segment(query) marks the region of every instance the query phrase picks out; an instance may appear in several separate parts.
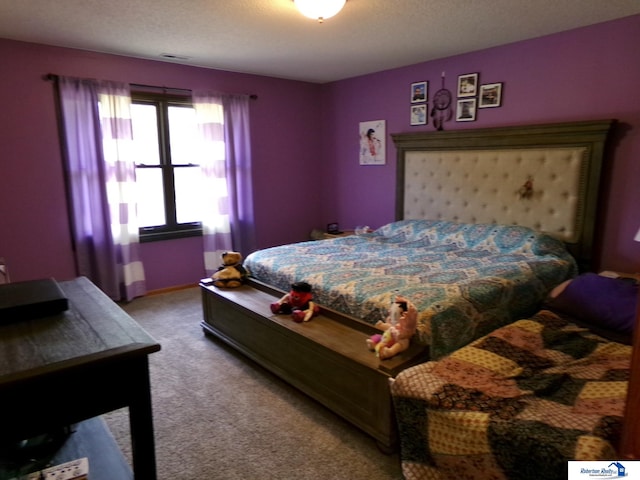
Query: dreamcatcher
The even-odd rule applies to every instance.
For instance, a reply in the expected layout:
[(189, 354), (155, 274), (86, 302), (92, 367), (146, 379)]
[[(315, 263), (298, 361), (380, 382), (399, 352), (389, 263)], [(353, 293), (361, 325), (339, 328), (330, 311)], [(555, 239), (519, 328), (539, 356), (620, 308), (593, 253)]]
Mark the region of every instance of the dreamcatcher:
[(445, 77), (443, 72), (442, 79), (442, 88), (435, 92), (433, 99), (433, 107), (430, 114), (433, 120), (433, 123), (437, 130), (443, 130), (443, 125), (444, 121), (450, 121), (453, 115), (453, 111), (451, 107), (452, 101), (452, 95), (450, 91), (444, 88)]

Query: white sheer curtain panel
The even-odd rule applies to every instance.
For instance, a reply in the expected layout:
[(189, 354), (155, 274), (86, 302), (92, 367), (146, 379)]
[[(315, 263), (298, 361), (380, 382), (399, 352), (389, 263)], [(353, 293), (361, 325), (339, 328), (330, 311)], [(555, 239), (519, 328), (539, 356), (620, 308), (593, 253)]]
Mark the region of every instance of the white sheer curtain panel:
[(128, 300), (146, 293), (146, 283), (144, 269), (139, 250), (139, 226), (136, 213), (137, 196), (131, 113), (131, 97), (128, 85), (104, 81), (99, 83), (100, 89), (99, 96), (102, 142), (106, 172), (107, 195), (111, 220), (111, 233), (116, 249), (116, 263), (118, 279), (124, 298)]

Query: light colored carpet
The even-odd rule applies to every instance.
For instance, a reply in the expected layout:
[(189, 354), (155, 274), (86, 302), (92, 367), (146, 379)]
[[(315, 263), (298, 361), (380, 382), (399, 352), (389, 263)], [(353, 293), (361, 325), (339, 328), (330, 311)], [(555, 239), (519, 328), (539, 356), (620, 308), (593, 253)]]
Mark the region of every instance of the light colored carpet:
[[(122, 307), (162, 345), (162, 350), (151, 355), (150, 362), (157, 463), (159, 480), (346, 479), (380, 480), (403, 479), (398, 455), (385, 455), (378, 450), (374, 440), (321, 405), (222, 343), (205, 336), (199, 324), (203, 317), (199, 288), (190, 288), (137, 299)], [(131, 461), (128, 410), (123, 409), (105, 415), (105, 419), (127, 458)]]

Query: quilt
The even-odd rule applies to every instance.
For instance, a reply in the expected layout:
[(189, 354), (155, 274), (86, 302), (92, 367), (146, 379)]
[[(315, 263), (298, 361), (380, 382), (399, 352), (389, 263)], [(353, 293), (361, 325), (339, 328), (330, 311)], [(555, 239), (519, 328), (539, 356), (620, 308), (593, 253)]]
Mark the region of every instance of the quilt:
[(463, 478), (475, 479), (566, 479), (568, 474), (567, 460), (608, 460), (616, 458), (616, 448), (620, 439), (629, 374), (632, 347), (600, 337), (549, 310), (541, 310), (530, 318), (516, 321), (493, 332), (440, 360), (428, 362), (401, 372), (392, 384), (391, 389), (400, 435), (402, 468), (406, 480)]
[(559, 240), (525, 227), (488, 224), (465, 224), (441, 221), (419, 220), (404, 220), (387, 224), (371, 233), (274, 247), (254, 252), (247, 257), (244, 264), (252, 277), (285, 291), (296, 281), (305, 281), (312, 285), (314, 300), (321, 305), (373, 324), (386, 318), (391, 303), (398, 293), (415, 303), (419, 313), (416, 341), (430, 346), (431, 358), (438, 358), (511, 321), (535, 313), (540, 303), (554, 286), (575, 275), (577, 270), (574, 260)]

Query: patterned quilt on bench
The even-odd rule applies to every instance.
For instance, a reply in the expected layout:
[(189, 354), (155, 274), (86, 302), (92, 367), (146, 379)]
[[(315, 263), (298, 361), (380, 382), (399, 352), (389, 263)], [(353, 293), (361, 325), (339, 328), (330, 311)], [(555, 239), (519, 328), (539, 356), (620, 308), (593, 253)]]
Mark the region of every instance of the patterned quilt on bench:
[(619, 442), (627, 388), (632, 347), (604, 339), (548, 310), (541, 310), (529, 319), (520, 320), (499, 329), (440, 360), (419, 365), (401, 372), (391, 386), (399, 429), (403, 473), (407, 480), (466, 478), (470, 479), (567, 479), (567, 460), (607, 460), (616, 458), (616, 446)]
[(432, 358), (438, 358), (509, 322), (536, 313), (540, 303), (554, 286), (576, 274), (575, 262), (560, 241), (524, 227), (487, 224), (463, 224), (441, 221), (406, 220), (390, 223), (368, 234), (273, 247), (253, 253), (246, 258), (244, 265), (253, 277), (288, 292), (292, 282), (305, 281), (312, 285), (315, 301), (321, 305), (373, 324), (386, 317), (393, 298), (400, 292), (415, 304), (419, 313), (416, 339), (430, 348)]

